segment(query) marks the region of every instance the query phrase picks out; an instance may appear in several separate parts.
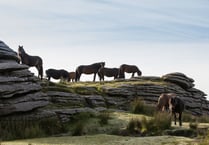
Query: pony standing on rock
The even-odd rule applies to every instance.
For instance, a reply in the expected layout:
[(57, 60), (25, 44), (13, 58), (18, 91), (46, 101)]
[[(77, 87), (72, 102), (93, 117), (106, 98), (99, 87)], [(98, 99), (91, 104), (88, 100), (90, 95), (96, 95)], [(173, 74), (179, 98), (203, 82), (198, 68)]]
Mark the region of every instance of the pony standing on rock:
[(57, 79), (65, 79), (63, 80), (69, 81), (69, 75), (68, 71), (67, 71), (63, 69), (58, 70), (54, 69), (49, 69), (45, 71), (47, 77), (50, 82), (50, 78)]
[(77, 67), (76, 72), (76, 79), (74, 80), (79, 81), (82, 73), (87, 74), (94, 74), (93, 82), (94, 81), (95, 83), (96, 75), (98, 72), (98, 71), (100, 68), (105, 66), (105, 62), (97, 62), (99, 63), (95, 63), (90, 65), (81, 65)]
[(100, 81), (103, 80), (104, 82), (104, 76), (110, 77), (114, 77), (114, 80), (118, 78), (119, 69), (117, 68), (109, 68), (101, 67), (98, 72), (98, 74)]
[(19, 46), (18, 51), (18, 56), (20, 59), (22, 63), (22, 64), (29, 65), (27, 66), (31, 67), (35, 66), (38, 71), (38, 77), (42, 79), (43, 77), (43, 65), (42, 58), (38, 56), (32, 56), (26, 53), (24, 49), (23, 50), (23, 46)]
[(139, 77), (140, 75), (141, 77), (142, 73), (138, 68), (137, 66), (133, 65), (122, 64), (119, 69), (119, 78), (125, 78), (125, 72), (128, 73), (132, 73), (132, 77), (134, 77), (134, 75), (136, 72)]

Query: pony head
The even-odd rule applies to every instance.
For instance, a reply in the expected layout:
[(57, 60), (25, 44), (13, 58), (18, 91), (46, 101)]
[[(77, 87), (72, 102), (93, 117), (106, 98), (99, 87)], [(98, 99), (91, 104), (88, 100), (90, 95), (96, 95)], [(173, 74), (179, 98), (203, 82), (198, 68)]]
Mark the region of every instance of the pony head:
[(101, 67), (104, 67), (105, 66), (105, 62), (100, 62)]
[(19, 45), (18, 49), (18, 53), (21, 54), (25, 52), (23, 48), (24, 47)]
[(179, 98), (177, 97), (171, 97), (169, 101), (169, 107), (171, 111), (175, 110), (176, 107), (179, 103)]

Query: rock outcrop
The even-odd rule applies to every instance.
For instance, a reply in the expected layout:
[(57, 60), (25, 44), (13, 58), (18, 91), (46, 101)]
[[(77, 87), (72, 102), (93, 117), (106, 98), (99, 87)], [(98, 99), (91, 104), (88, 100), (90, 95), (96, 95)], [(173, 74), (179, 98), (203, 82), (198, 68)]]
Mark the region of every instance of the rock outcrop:
[(98, 83), (85, 83), (82, 85), (62, 85), (40, 80), (32, 73), (28, 70), (28, 66), (20, 64), (17, 55), (18, 54), (1, 41), (0, 42), (0, 119), (12, 117), (17, 119), (28, 118), (31, 120), (44, 119), (50, 117), (54, 117), (58, 118), (63, 122), (69, 121), (73, 115), (82, 112), (94, 112), (102, 111), (108, 108), (111, 108), (125, 110), (129, 109), (129, 103), (135, 99), (133, 98), (141, 98), (148, 104), (156, 105), (157, 99), (161, 93), (170, 92), (178, 94), (186, 103), (186, 111), (190, 112), (196, 115), (206, 114), (209, 115), (209, 103), (206, 99), (206, 94), (198, 89), (194, 88), (194, 80), (181, 73), (172, 73), (159, 77), (138, 77), (127, 80), (118, 80), (110, 82)]
[(1, 41), (0, 42), (0, 116), (7, 116), (11, 114), (26, 112), (28, 112), (47, 105), (49, 103), (47, 95), (41, 91), (43, 89), (42, 88), (37, 78), (28, 70), (28, 66), (17, 63), (19, 62), (18, 56), (17, 58), (17, 53), (11, 49)]

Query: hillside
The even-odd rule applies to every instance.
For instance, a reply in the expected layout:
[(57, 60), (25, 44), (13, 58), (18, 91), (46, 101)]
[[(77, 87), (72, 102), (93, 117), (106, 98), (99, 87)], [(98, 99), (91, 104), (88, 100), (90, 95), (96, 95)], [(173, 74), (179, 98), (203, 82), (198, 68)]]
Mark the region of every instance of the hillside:
[[(137, 98), (144, 101), (146, 105), (152, 106), (154, 109), (158, 98), (161, 93), (170, 92), (176, 93), (179, 96), (184, 100), (186, 107), (185, 112), (195, 115), (209, 115), (209, 101), (205, 99), (206, 94), (200, 90), (196, 89), (194, 84), (194, 80), (182, 73), (177, 72), (168, 74), (161, 76), (144, 76), (127, 79), (123, 79), (112, 81), (98, 82), (54, 83), (44, 80), (40, 80), (32, 73), (28, 70), (28, 66), (24, 65), (18, 63), (18, 59), (15, 51), (8, 47), (4, 42), (0, 41), (0, 118), (1, 116), (0, 125), (0, 139), (28, 138), (24, 134), (31, 134), (33, 135), (28, 137), (39, 137), (42, 133), (39, 128), (44, 128), (48, 135), (58, 134), (66, 131), (64, 124), (75, 120), (75, 116), (83, 112), (88, 113), (97, 114), (102, 111), (109, 110), (113, 111), (115, 110), (124, 112), (130, 110), (130, 104)], [(23, 136), (21, 136), (21, 132), (16, 131), (16, 129), (20, 131), (24, 130)], [(14, 134), (20, 134), (18, 137), (13, 137)]]
[(0, 69), (0, 87), (0, 116), (4, 118), (4, 116), (8, 117), (13, 116), (23, 116), (37, 118), (42, 118), (54, 116), (60, 116), (64, 122), (64, 120), (69, 118), (71, 114), (84, 111), (98, 111), (110, 108), (125, 110), (129, 109), (129, 103), (135, 98), (143, 99), (148, 104), (155, 105), (160, 94), (164, 92), (173, 92), (177, 94), (185, 101), (186, 107), (186, 111), (196, 115), (201, 115), (205, 114), (209, 115), (209, 102), (206, 100), (205, 93), (198, 89), (194, 88), (194, 80), (181, 73), (172, 73), (159, 77), (151, 77), (145, 76), (124, 80), (120, 80), (104, 82), (85, 82), (61, 84), (50, 83), (46, 81), (41, 81), (31, 73), (26, 65), (18, 64), (18, 60), (15, 52), (0, 40), (0, 54), (1, 58)]

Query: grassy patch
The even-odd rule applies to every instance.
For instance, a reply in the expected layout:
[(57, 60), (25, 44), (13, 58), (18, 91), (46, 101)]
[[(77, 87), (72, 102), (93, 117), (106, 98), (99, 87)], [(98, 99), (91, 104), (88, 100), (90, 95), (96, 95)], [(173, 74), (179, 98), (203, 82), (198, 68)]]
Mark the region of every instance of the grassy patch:
[(146, 105), (142, 99), (136, 98), (130, 103), (130, 108), (132, 113), (137, 114), (142, 114), (152, 116), (154, 115), (155, 111), (156, 110), (154, 106), (148, 105)]
[(111, 135), (100, 134), (98, 135), (79, 136), (69, 137), (71, 136), (63, 137), (58, 137), (42, 138), (38, 139), (22, 140), (10, 142), (2, 142), (3, 145), (29, 145), (27, 144), (36, 145), (117, 145), (121, 144), (126, 145), (137, 145), (135, 144), (144, 145), (160, 145), (164, 144), (175, 145), (179, 144), (192, 145), (192, 142), (194, 142), (194, 139), (187, 138), (183, 137), (163, 136), (149, 137), (143, 138), (145, 137), (126, 137)]
[(22, 120), (5, 119), (0, 121), (0, 139), (3, 140), (8, 140), (21, 139), (38, 137), (42, 137), (49, 136), (65, 132), (65, 130), (59, 120), (55, 118), (50, 118), (43, 120), (32, 121), (25, 118), (20, 119)]

